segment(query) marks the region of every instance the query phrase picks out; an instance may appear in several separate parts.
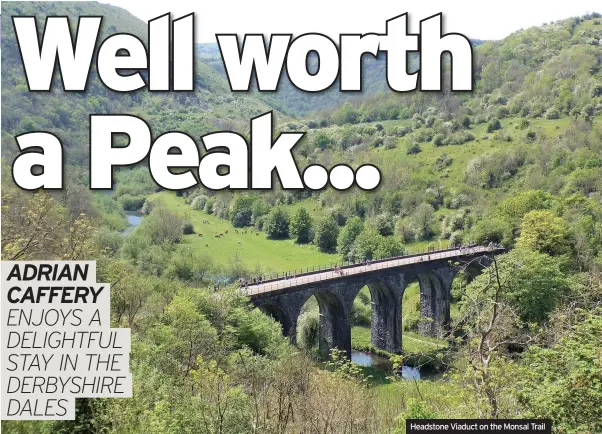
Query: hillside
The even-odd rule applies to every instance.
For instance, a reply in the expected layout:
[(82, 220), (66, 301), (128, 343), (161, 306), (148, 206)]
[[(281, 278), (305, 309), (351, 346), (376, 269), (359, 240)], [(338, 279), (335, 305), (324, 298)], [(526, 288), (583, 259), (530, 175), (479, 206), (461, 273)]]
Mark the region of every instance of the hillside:
[(14, 15), (36, 16), (40, 34), (44, 24), (44, 19), (47, 14), (69, 16), (73, 33), (80, 15), (104, 15), (99, 41), (116, 32), (129, 32), (147, 43), (147, 24), (123, 9), (92, 2), (7, 2), (2, 4), (2, 113), (2, 156), (9, 160), (15, 155), (16, 147), (12, 136), (37, 129), (52, 132), (58, 135), (66, 146), (68, 163), (76, 167), (88, 167), (88, 115), (109, 113), (141, 115), (151, 126), (155, 135), (174, 130), (181, 130), (197, 137), (215, 130), (232, 129), (244, 132), (248, 130), (249, 118), (271, 109), (266, 104), (251, 96), (230, 94), (226, 81), (208, 65), (197, 59), (196, 70), (196, 91), (188, 93), (150, 93), (143, 89), (135, 93), (120, 94), (104, 87), (98, 78), (93, 58), (87, 91), (82, 93), (63, 93), (57, 71), (53, 83), (53, 91), (49, 93), (28, 92), (19, 52), (10, 18)]
[[(356, 99), (362, 95), (385, 91), (387, 87), (385, 79), (386, 73), (386, 55), (382, 52), (378, 59), (367, 55), (362, 57), (362, 66), (363, 70), (362, 81), (363, 92), (349, 92), (343, 93), (338, 91), (339, 85), (338, 78), (327, 91), (316, 93), (309, 93), (301, 91), (292, 85), (285, 72), (281, 77), (277, 93), (261, 93), (257, 92), (255, 80), (250, 83), (253, 94), (275, 108), (291, 115), (300, 116), (322, 109), (333, 109), (342, 104), (346, 101)], [(224, 77), (226, 76), (225, 70), (218, 45), (214, 43), (197, 44), (197, 51), (202, 59)], [(315, 71), (317, 67), (317, 55), (312, 52), (308, 57), (308, 63), (310, 71)], [(412, 56), (409, 65), (410, 70), (415, 70), (418, 66), (418, 60), (417, 56)]]
[[(518, 219), (500, 220), (497, 204), (526, 190), (537, 190), (565, 197), (578, 194), (594, 198), (601, 191), (600, 144), (601, 75), (602, 51), (597, 44), (602, 34), (602, 27), (595, 16), (572, 19), (518, 32), (501, 41), (485, 43), (476, 48), (478, 67), (476, 93), (469, 95), (415, 93), (401, 96), (390, 93), (376, 93), (343, 105), (324, 117), (280, 122), (282, 131), (307, 131), (306, 136), (296, 150), (300, 167), (317, 162), (328, 167), (341, 162), (355, 167), (370, 162), (381, 168), (383, 183), (376, 191), (368, 193), (353, 189), (343, 193), (330, 190), (318, 192), (277, 190), (263, 194), (219, 193), (198, 189), (184, 193), (193, 213), (204, 212), (230, 221), (230, 228), (250, 226), (262, 231), (273, 207), (280, 207), (291, 220), (301, 207), (308, 212), (314, 225), (332, 216), (337, 223), (336, 233), (345, 233), (347, 222), (356, 217), (383, 236), (381, 249), (366, 245), (358, 252), (352, 246), (342, 247), (335, 241), (319, 248), (324, 252), (343, 254), (346, 259), (362, 260), (362, 255), (388, 254), (464, 242), (502, 242), (510, 246), (520, 230)], [(271, 254), (278, 251), (278, 242), (257, 241), (266, 251), (266, 261), (257, 265), (282, 271), (315, 264), (309, 260), (283, 262)], [(117, 195), (123, 194), (131, 183), (123, 181)], [(536, 47), (538, 55), (523, 53), (528, 47)], [(213, 48), (203, 47), (204, 56), (212, 56)], [(144, 193), (133, 192), (139, 199), (137, 203), (142, 206)], [(190, 243), (202, 245), (202, 241), (190, 239)], [(340, 256), (333, 255), (331, 261), (336, 262)]]
[[(255, 95), (273, 107), (285, 113), (297, 116), (304, 116), (317, 111), (334, 109), (347, 101), (359, 100), (363, 96), (390, 91), (386, 83), (386, 53), (382, 52), (377, 58), (366, 54), (362, 58), (362, 92), (339, 92), (339, 78), (326, 91), (317, 93), (308, 93), (301, 91), (291, 84), (285, 72), (282, 76), (277, 93), (257, 93), (256, 84), (252, 81), (252, 89)], [(218, 45), (214, 43), (197, 44), (197, 52), (202, 59), (225, 78), (225, 71)], [(419, 57), (411, 53), (409, 59), (408, 70), (415, 71), (418, 67)], [(308, 63), (310, 71), (315, 71), (317, 67), (317, 55), (312, 52), (308, 57)], [(478, 40), (471, 40), (473, 47), (481, 45), (484, 41)]]

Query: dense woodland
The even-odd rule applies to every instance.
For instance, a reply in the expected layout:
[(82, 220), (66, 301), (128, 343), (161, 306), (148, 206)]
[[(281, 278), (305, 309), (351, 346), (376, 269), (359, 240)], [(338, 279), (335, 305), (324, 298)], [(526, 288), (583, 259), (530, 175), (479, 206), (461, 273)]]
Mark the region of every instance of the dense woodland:
[[(75, 422), (1, 422), (6, 433), (183, 433), (404, 433), (406, 418), (551, 418), (556, 433), (596, 433), (602, 431), (602, 51), (602, 25), (599, 13), (576, 17), (516, 32), (501, 41), (484, 42), (475, 48), (475, 91), (471, 93), (414, 93), (399, 95), (374, 85), (360, 95), (306, 97), (285, 84), (278, 94), (231, 94), (213, 47), (198, 46), (196, 92), (116, 94), (104, 88), (93, 71), (85, 93), (62, 93), (58, 76), (52, 93), (31, 93), (27, 88), (10, 15), (36, 15), (41, 29), (45, 15), (69, 15), (75, 30), (78, 15), (104, 15), (103, 33), (130, 32), (146, 40), (146, 23), (115, 7), (93, 3), (2, 3), (2, 259), (96, 259), (99, 282), (111, 283), (112, 326), (132, 328), (133, 399), (120, 400), (78, 400)], [(438, 350), (404, 347), (403, 355), (389, 355), (395, 369), (410, 360), (428, 360), (445, 374), (436, 381), (401, 379), (397, 368), (385, 378), (349, 362), (336, 350), (325, 361), (316, 358), (317, 305), (308, 302), (299, 326), (299, 346), (292, 346), (275, 320), (252, 307), (240, 292), (235, 280), (316, 265), (394, 256), (428, 247), (494, 242), (510, 249), (474, 280), (461, 272), (454, 282), (451, 333), (439, 337), (445, 344)], [(381, 168), (382, 184), (376, 191), (324, 191), (216, 192), (198, 188), (176, 193), (162, 191), (152, 182), (146, 164), (118, 171), (113, 194), (88, 190), (88, 117), (90, 113), (132, 113), (150, 122), (154, 135), (178, 129), (196, 138), (213, 130), (233, 130), (248, 136), (249, 119), (274, 108), (278, 131), (303, 131), (307, 133), (295, 151), (298, 165), (347, 163), (354, 168), (368, 162)], [(14, 135), (35, 130), (52, 131), (66, 146), (66, 188), (58, 192), (26, 192), (13, 185), (10, 168), (17, 151)], [(370, 326), (370, 294), (363, 289), (354, 306), (354, 327)], [(413, 336), (420, 321), (415, 298), (404, 300), (404, 335)], [(382, 58), (364, 63), (370, 82), (384, 82)], [(139, 211), (144, 220), (131, 232), (127, 232), (126, 212)], [(208, 235), (227, 230), (229, 238), (208, 242)], [(245, 232), (240, 248), (231, 236)]]

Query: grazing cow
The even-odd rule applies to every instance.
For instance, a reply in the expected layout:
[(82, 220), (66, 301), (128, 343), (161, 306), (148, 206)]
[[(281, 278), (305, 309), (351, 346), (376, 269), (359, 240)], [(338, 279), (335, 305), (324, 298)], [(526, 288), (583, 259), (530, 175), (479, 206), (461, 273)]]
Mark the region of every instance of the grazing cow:
[(204, 234), (200, 233), (199, 232), (198, 237), (203, 237), (203, 235)]

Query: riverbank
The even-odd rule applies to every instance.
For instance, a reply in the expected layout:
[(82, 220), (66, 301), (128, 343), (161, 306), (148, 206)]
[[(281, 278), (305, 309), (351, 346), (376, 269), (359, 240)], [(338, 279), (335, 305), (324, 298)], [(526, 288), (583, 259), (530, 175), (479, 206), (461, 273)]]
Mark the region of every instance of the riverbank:
[[(423, 336), (412, 332), (404, 332), (402, 336), (402, 349), (404, 361), (404, 365), (411, 367), (439, 371), (444, 368), (441, 358), (442, 354), (447, 351), (448, 346), (445, 340)], [(357, 326), (352, 328), (352, 349), (356, 351), (362, 352), (389, 359), (393, 354), (387, 352), (373, 347), (371, 343), (371, 331), (369, 327), (361, 327)]]

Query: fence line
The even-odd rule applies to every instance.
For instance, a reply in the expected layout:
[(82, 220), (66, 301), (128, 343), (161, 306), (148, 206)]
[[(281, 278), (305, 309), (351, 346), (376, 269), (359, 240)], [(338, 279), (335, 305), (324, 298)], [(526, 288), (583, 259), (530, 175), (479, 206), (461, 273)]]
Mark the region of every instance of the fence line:
[(305, 284), (327, 280), (333, 280), (344, 276), (348, 276), (360, 274), (370, 271), (393, 268), (400, 266), (424, 262), (426, 256), (426, 262), (435, 260), (452, 258), (460, 256), (469, 255), (486, 252), (499, 251), (504, 249), (498, 247), (494, 247), (474, 246), (474, 247), (433, 251), (399, 257), (384, 259), (361, 264), (352, 264), (340, 267), (336, 272), (334, 268), (337, 264), (329, 268), (296, 277), (283, 278), (254, 284), (241, 288), (248, 296), (275, 291)]

